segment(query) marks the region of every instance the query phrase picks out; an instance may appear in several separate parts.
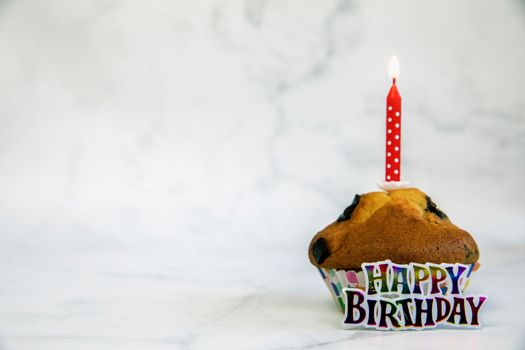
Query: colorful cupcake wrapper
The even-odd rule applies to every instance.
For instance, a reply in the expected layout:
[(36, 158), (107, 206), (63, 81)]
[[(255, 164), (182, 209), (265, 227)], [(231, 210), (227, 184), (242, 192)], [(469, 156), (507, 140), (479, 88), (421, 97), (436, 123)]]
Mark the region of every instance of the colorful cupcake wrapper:
[[(319, 271), (332, 297), (339, 309), (343, 312), (345, 311), (345, 302), (343, 294), (343, 289), (348, 288), (359, 288), (366, 292), (366, 280), (363, 271), (330, 269), (318, 268)], [(462, 293), (468, 286), (472, 273), (478, 270), (480, 264), (476, 262), (476, 263), (469, 265), (469, 269), (466, 276), (466, 280), (461, 283), (462, 289)], [(442, 290), (443, 295), (448, 295), (449, 292), (445, 286)]]

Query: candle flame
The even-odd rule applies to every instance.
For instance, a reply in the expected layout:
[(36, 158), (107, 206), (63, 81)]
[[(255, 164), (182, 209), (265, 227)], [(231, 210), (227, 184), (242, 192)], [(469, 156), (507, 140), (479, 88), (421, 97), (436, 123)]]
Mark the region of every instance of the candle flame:
[(392, 80), (396, 80), (398, 78), (399, 74), (399, 62), (396, 56), (392, 56), (389, 63), (389, 75)]

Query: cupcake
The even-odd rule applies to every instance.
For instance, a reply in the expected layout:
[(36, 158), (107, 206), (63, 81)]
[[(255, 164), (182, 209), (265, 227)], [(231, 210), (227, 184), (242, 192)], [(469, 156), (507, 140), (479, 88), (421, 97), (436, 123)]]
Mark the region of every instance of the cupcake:
[(397, 264), (424, 263), (458, 263), (469, 265), (469, 270), (462, 286), (465, 289), (472, 272), (478, 269), (479, 250), (476, 243), (470, 234), (453, 224), (445, 213), (423, 192), (415, 188), (393, 190), (386, 192), (373, 192), (361, 195), (356, 195), (351, 205), (346, 208), (337, 220), (315, 235), (310, 244), (308, 252), (310, 262), (317, 268), (340, 309), (344, 311), (345, 307), (342, 292), (344, 288), (365, 288), (365, 281), (360, 264), (389, 260)]

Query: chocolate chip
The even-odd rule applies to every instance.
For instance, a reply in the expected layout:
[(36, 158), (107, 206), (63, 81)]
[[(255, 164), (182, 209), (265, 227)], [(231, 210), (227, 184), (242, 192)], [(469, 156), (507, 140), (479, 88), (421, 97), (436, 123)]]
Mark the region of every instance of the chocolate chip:
[(325, 260), (327, 258), (330, 256), (330, 252), (326, 244), (326, 242), (324, 238), (318, 238), (312, 247), (312, 252), (314, 257), (318, 264), (322, 264)]
[(351, 205), (347, 207), (339, 217), (338, 216), (337, 222), (341, 222), (350, 219), (355, 209), (358, 205), (360, 200), (360, 195), (356, 194)]
[(437, 206), (432, 200), (429, 196), (426, 196), (427, 204), (426, 211), (428, 211), (435, 214), (440, 218), (442, 219), (446, 219), (447, 217), (447, 216), (444, 212), (437, 208)]

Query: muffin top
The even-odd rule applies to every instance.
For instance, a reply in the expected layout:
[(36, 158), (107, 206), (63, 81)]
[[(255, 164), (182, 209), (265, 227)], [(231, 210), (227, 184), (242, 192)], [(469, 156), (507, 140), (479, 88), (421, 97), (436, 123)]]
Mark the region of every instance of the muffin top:
[(458, 263), (471, 264), (479, 259), (479, 251), (476, 243), (470, 234), (454, 225), (448, 218), (425, 193), (415, 188), (393, 190), (388, 192), (373, 192), (361, 195), (356, 195), (351, 205), (347, 207), (337, 220), (315, 235), (309, 245), (309, 258), (312, 264), (319, 267), (341, 269), (360, 269), (361, 263), (381, 261), (388, 259), (397, 264), (420, 263)]

